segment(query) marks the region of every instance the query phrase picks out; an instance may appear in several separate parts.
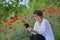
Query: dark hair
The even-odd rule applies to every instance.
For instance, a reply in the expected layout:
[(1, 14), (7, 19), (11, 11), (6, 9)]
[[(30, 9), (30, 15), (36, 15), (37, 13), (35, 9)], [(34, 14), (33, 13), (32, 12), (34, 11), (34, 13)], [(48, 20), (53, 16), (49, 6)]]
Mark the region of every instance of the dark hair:
[(42, 11), (38, 10), (35, 10), (33, 14), (36, 14), (42, 18), (43, 15)]

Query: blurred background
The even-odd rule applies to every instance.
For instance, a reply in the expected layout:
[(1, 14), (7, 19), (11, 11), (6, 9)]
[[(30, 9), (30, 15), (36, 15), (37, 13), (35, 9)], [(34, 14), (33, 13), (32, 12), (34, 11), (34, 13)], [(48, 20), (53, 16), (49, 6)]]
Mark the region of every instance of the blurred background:
[(26, 23), (26, 22), (30, 24), (31, 27), (34, 27), (34, 23), (35, 21), (33, 17), (33, 11), (38, 9), (42, 11), (44, 16), (44, 18), (48, 19), (51, 24), (52, 28), (54, 34), (55, 40), (60, 40), (60, 0), (0, 0), (0, 40), (29, 40), (29, 33), (26, 32), (24, 27), (24, 23)]

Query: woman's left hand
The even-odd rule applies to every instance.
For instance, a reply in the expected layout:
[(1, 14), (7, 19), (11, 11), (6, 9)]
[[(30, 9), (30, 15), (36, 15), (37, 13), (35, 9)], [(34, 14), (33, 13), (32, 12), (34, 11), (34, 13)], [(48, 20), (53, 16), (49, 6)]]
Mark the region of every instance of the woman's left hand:
[(32, 28), (28, 27), (27, 29), (30, 33), (32, 30)]

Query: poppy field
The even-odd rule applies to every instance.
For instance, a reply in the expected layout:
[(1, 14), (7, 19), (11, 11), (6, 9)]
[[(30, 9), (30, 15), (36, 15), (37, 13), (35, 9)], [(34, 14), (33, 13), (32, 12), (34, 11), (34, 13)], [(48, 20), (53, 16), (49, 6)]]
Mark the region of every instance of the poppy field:
[(48, 19), (52, 27), (53, 32), (54, 34), (55, 40), (60, 40), (60, 0), (42, 0), (44, 1), (40, 0), (39, 1), (35, 0), (30, 0), (29, 5), (28, 3), (29, 7), (28, 9), (25, 5), (19, 5), (18, 2), (20, 1), (15, 0), (17, 1), (12, 1), (11, 0), (12, 4), (6, 3), (5, 0), (1, 1), (0, 2), (0, 40), (29, 40), (30, 34), (27, 32), (26, 31), (24, 25), (24, 23), (29, 23), (29, 24), (33, 29), (35, 21), (33, 17), (33, 14), (34, 10), (38, 10), (37, 9), (42, 11), (43, 15), (44, 18)]

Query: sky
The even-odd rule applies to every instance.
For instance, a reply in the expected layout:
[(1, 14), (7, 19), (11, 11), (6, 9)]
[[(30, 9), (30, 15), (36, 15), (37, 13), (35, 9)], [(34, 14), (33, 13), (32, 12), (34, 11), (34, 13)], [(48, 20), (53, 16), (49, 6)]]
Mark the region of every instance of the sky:
[[(28, 8), (29, 8), (29, 4), (28, 6), (29, 0), (23, 0), (23, 2), (22, 2), (19, 0), (19, 4), (24, 5)], [(11, 5), (11, 1), (10, 0), (6, 0), (7, 4), (9, 2)], [(15, 0), (13, 0), (13, 1), (14, 1)]]

